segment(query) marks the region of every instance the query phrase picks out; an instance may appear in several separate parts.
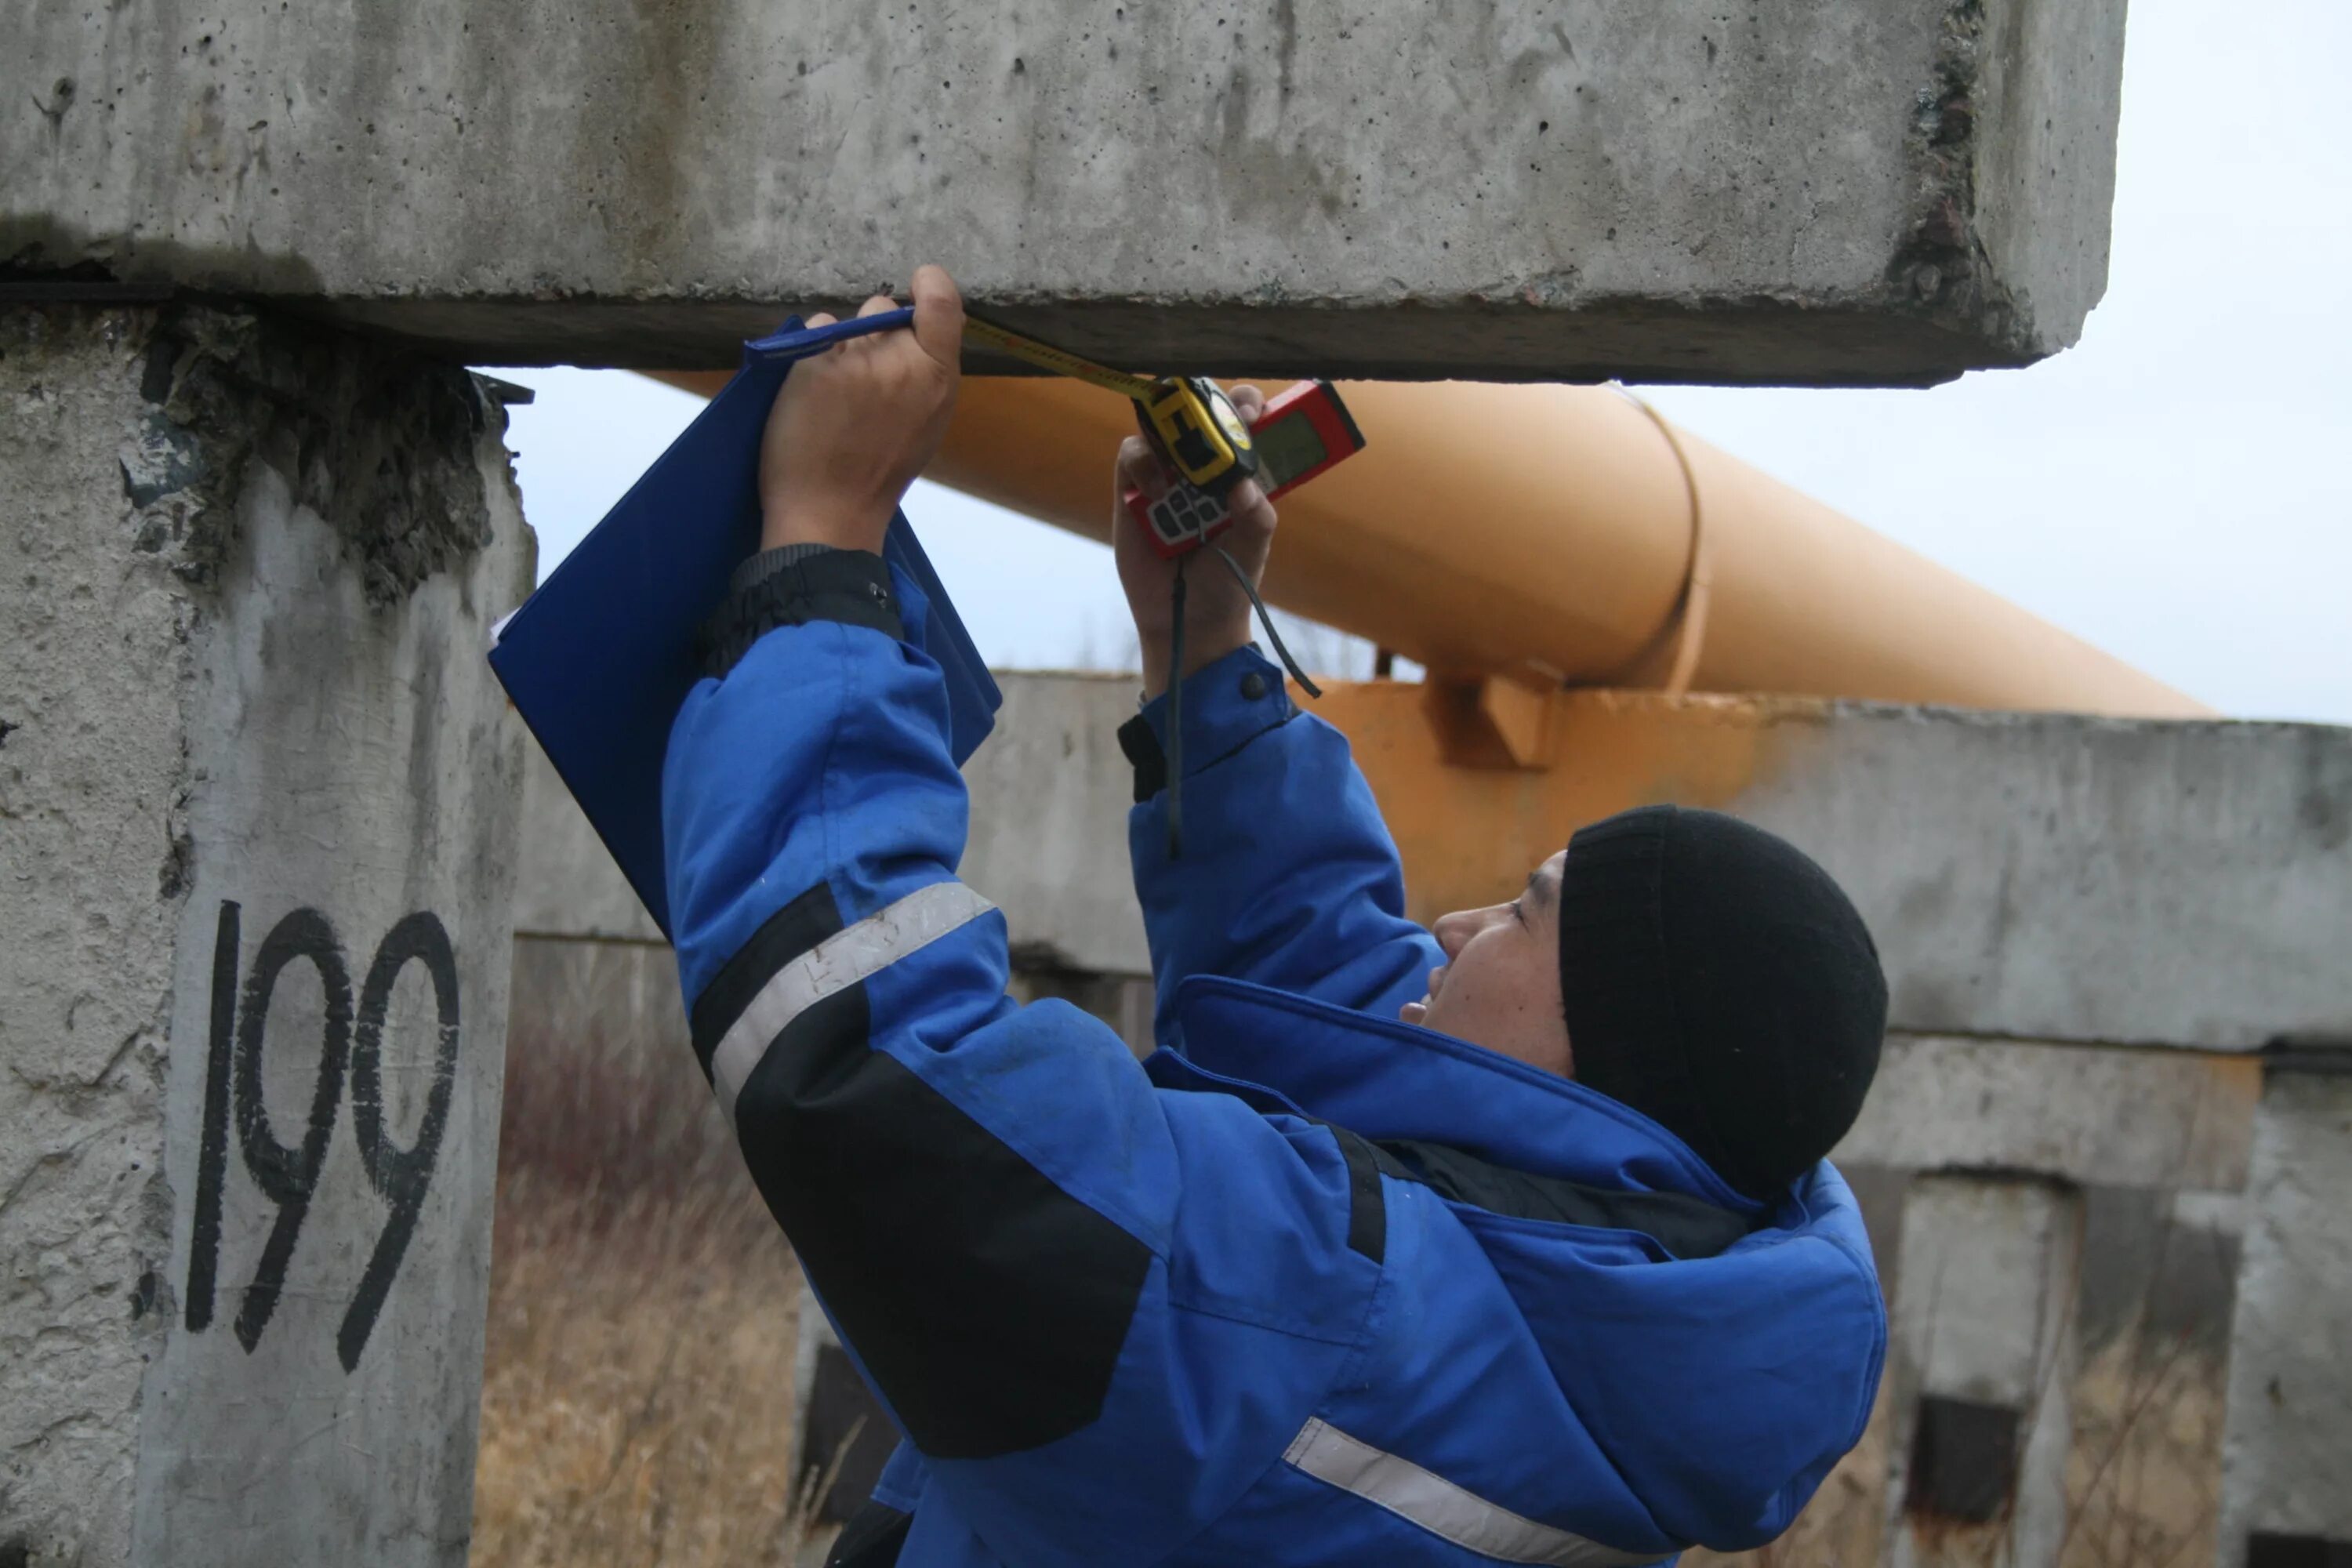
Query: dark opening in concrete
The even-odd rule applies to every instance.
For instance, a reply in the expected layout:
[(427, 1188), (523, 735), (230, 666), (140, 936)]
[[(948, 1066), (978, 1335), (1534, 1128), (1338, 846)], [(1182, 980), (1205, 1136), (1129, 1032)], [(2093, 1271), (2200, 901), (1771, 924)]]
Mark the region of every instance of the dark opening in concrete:
[(2018, 1413), (2004, 1406), (1927, 1394), (1921, 1399), (1917, 1414), (1905, 1504), (1907, 1512), (1980, 1524), (2001, 1516), (2011, 1500), (2017, 1473), (2020, 1422)]
[(2352, 1568), (2352, 1542), (2330, 1540), (2315, 1536), (2256, 1531), (2250, 1534), (2246, 1568)]

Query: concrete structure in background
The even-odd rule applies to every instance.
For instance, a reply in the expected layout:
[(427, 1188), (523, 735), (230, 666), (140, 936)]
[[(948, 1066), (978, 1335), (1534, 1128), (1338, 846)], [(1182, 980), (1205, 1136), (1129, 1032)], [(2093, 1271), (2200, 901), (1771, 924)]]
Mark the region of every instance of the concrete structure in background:
[(315, 5), (32, 2), (0, 64), (0, 260), (27, 275), (166, 284), (276, 300), (484, 362), (696, 368), (725, 363), (787, 303), (852, 301), (927, 258), (950, 263), (980, 304), (1077, 349), (1160, 369), (1338, 375), (1906, 384), (2036, 360), (2072, 343), (2105, 283), (2124, 0), (1904, 0), (1741, 10), (1696, 0), (1556, 8), (1507, 0), (1441, 7), (1289, 0), (1272, 8), (991, 3), (880, 12), (862, 0), (654, 6), (625, 1)]
[(506, 464), (503, 413), (476, 377), (337, 334), (215, 310), (0, 309), (0, 527), (5, 669), (0, 680), (0, 1562), (17, 1564), (463, 1563), (470, 1506), (522, 740), (480, 656), (491, 619), (528, 590), (533, 559)]
[(2231, 1368), (2222, 1530), (2225, 1543), (2254, 1542), (2243, 1568), (2287, 1568), (2313, 1559), (2295, 1543), (2332, 1541), (2339, 1562), (2352, 1535), (2352, 1314), (2345, 1305), (2352, 1275), (2352, 1221), (2347, 1217), (2347, 1194), (2352, 1194), (2352, 1050), (2292, 1052), (2266, 1083), (2252, 1156), (2238, 1304), (2237, 1355)]
[[(2112, 721), (1888, 707), (1591, 693), (1555, 700), (1556, 804), (1599, 814), (1634, 794), (1727, 808), (1791, 837), (1853, 890), (1877, 934), (1892, 981), (1892, 1029), (1874, 1092), (1837, 1156), (1864, 1202), (1892, 1306), (1888, 1373), (1870, 1432), (1800, 1525), (1780, 1561), (2285, 1567), (2299, 1542), (2352, 1541), (2343, 1456), (2350, 1450), (2352, 1223), (2342, 1202), (2352, 1149), (2352, 731), (2311, 726)], [(1000, 731), (969, 765), (976, 828), (962, 874), (1007, 912), (1022, 994), (1073, 994), (1148, 1049), (1150, 984), (1124, 839), (1130, 776), (1112, 737), (1136, 700), (1132, 678), (1007, 676)], [(535, 761), (526, 815), (516, 1022), (562, 1014), (659, 1044), (696, 1088), (670, 958), (551, 772)], [(1381, 683), (1334, 689), (1325, 707), (1351, 726), (1376, 790), (1407, 775), (1388, 708), (1420, 715), (1423, 692)], [(1538, 855), (1489, 868), (1446, 839), (1406, 850), (1465, 860), (1467, 881), (1411, 895), (1414, 914), (1504, 895)], [(1532, 821), (1525, 775), (1496, 772), (1484, 823)]]

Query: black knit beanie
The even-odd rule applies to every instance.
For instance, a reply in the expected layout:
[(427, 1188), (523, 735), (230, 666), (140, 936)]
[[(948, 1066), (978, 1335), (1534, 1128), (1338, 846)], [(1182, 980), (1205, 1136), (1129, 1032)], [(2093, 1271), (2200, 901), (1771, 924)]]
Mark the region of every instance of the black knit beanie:
[(1564, 864), (1559, 909), (1562, 990), (1576, 1080), (1643, 1112), (1681, 1138), (1737, 1190), (1767, 1198), (1822, 1158), (1854, 1121), (1879, 1062), (1887, 993), (1873, 940), (1850, 900), (1820, 866), (1778, 836), (1717, 813), (1651, 805), (1588, 825), (1572, 837)]

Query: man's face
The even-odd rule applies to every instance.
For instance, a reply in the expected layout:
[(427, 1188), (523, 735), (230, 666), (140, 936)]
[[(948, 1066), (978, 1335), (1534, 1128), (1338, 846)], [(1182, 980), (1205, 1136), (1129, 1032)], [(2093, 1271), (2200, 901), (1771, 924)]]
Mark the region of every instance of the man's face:
[(1565, 851), (1542, 863), (1531, 875), (1522, 894), (1513, 902), (1445, 915), (1432, 929), (1448, 962), (1430, 974), (1428, 997), (1401, 1009), (1403, 1020), (1433, 1028), (1563, 1077), (1573, 1077), (1573, 1058), (1564, 1016), (1559, 964), (1558, 899)]

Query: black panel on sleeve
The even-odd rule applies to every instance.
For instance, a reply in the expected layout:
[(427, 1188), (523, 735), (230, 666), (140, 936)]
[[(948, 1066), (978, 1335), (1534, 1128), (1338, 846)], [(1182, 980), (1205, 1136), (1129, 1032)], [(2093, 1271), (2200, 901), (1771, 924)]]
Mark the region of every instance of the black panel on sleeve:
[[(803, 1010), (776, 1037), (736, 1100), (737, 1133), (752, 1176), (813, 1282), (914, 1445), (935, 1458), (983, 1458), (1044, 1445), (1086, 1426), (1098, 1416), (1153, 1256), (1143, 1242), (1063, 1191), (1034, 1166), (894, 1058), (871, 1047), (868, 993), (863, 984), (836, 992)], [(817, 888), (806, 917), (838, 923), (828, 888)]]
[(828, 885), (820, 884), (784, 905), (731, 957), (694, 1002), (689, 1012), (690, 1038), (706, 1079), (709, 1079), (711, 1057), (719, 1040), (776, 972), (841, 930), (841, 922)]
[(1134, 771), (1134, 803), (1144, 804), (1166, 786), (1168, 768), (1165, 756), (1157, 736), (1146, 719), (1139, 714), (1118, 728), (1117, 740)]
[(1381, 1165), (1377, 1151), (1371, 1142), (1347, 1130), (1330, 1126), (1345, 1162), (1349, 1176), (1350, 1203), (1347, 1246), (1377, 1265), (1384, 1261), (1386, 1228), (1385, 1200), (1381, 1184)]
[(747, 585), (732, 589), (701, 630), (705, 673), (722, 679), (761, 637), (780, 626), (825, 620), (869, 627), (903, 639), (904, 630), (887, 564), (880, 555), (859, 550), (828, 549), (790, 560), (780, 551), (760, 563), (768, 569)]

